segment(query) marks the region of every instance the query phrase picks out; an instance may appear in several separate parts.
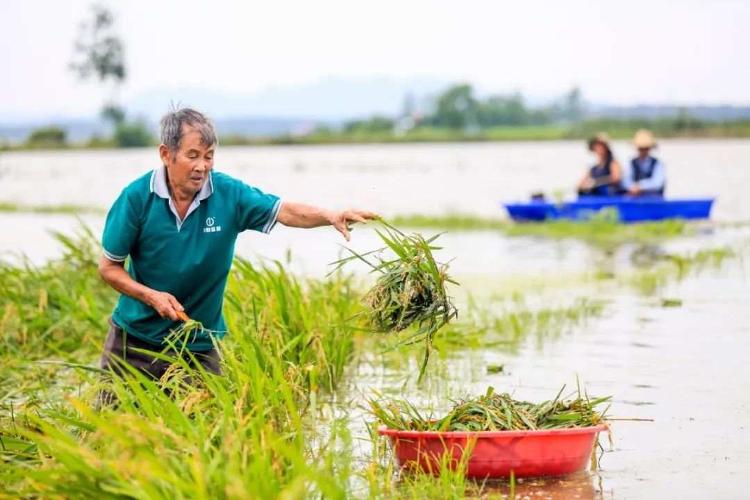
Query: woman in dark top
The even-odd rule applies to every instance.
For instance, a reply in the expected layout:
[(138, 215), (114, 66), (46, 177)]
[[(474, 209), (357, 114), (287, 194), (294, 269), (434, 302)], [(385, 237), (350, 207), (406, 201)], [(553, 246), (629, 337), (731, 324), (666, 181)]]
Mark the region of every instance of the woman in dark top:
[(588, 170), (586, 174), (579, 183), (578, 190), (579, 195), (596, 196), (615, 196), (623, 193), (622, 183), (622, 170), (620, 164), (614, 158), (609, 143), (609, 139), (606, 134), (599, 133), (588, 141), (588, 147), (590, 151), (594, 153), (597, 159), (597, 163)]

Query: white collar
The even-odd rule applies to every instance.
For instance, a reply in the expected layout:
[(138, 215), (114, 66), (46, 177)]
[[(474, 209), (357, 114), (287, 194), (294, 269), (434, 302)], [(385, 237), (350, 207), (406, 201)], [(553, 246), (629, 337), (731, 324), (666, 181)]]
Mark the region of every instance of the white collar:
[(167, 183), (166, 166), (162, 166), (154, 170), (151, 177), (150, 190), (158, 196), (168, 200), (169, 209), (175, 217), (176, 224), (178, 231), (181, 229), (182, 224), (192, 212), (196, 210), (202, 201), (212, 195), (213, 189), (212, 174), (209, 172), (208, 178), (189, 207), (184, 218), (180, 219), (175, 206), (173, 198), (170, 195)]
[[(167, 199), (171, 199), (167, 182), (166, 167), (162, 165), (154, 170), (152, 173), (150, 184), (150, 190), (162, 198)], [(196, 197), (197, 201), (202, 201), (209, 197), (213, 192), (212, 172), (209, 172), (208, 179), (201, 188)]]

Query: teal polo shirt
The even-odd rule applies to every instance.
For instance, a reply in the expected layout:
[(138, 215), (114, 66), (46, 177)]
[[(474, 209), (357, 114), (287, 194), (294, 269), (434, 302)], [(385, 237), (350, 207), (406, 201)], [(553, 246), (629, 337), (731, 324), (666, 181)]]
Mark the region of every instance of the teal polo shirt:
[[(198, 352), (210, 350), (213, 346), (212, 338), (221, 339), (227, 331), (222, 311), (224, 291), (233, 258), (235, 242), (239, 233), (248, 230), (269, 233), (275, 224), (281, 202), (278, 197), (261, 191), (225, 174), (212, 172), (192, 203), (184, 219), (180, 220), (168, 190), (165, 166), (161, 167), (137, 179), (125, 188), (108, 212), (102, 238), (103, 254), (112, 261), (123, 262), (129, 257), (127, 271), (134, 280), (153, 289), (173, 294), (191, 318), (201, 322), (205, 329), (188, 339), (186, 348)], [(165, 337), (180, 324), (165, 318), (161, 318), (153, 308), (122, 293), (112, 315), (113, 321), (130, 335), (157, 346), (163, 346)]]

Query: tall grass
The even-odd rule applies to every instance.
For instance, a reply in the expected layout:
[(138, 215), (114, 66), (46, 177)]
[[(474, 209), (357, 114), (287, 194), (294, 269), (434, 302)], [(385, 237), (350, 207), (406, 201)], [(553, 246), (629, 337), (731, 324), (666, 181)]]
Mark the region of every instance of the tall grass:
[(345, 496), (348, 457), (336, 453), (339, 432), (313, 437), (308, 407), (317, 390), (335, 389), (352, 354), (361, 300), (351, 277), (340, 273), (325, 281), (299, 279), (287, 273), (279, 263), (256, 266), (239, 258), (235, 263), (227, 288), (225, 311), (230, 333), (221, 345), (223, 377), (209, 374), (181, 359), (172, 359), (173, 366), (159, 382), (132, 371), (127, 379), (114, 378), (105, 388), (117, 398), (118, 406), (96, 410), (96, 395), (104, 382), (95, 368), (116, 294), (97, 278), (98, 243), (86, 228), (77, 239), (58, 235), (65, 248), (62, 258), (42, 266), (0, 264), (0, 326), (0, 389), (0, 482), (13, 494), (44, 497), (222, 498), (273, 497)]
[(361, 310), (361, 297), (351, 276), (335, 272), (327, 281), (309, 280), (303, 282), (288, 273), (279, 261), (263, 266), (254, 266), (249, 261), (237, 258), (226, 291), (226, 315), (229, 329), (233, 337), (251, 338), (284, 362), (289, 372), (302, 379), (308, 389), (315, 390), (320, 387), (330, 390), (334, 389), (353, 351), (353, 340), (355, 332), (362, 327)]
[(39, 360), (51, 359), (74, 362), (82, 360), (86, 363), (91, 360), (102, 344), (107, 325), (106, 320), (116, 300), (116, 293), (101, 281), (97, 272), (98, 243), (91, 231), (84, 227), (73, 238), (58, 233), (56, 237), (63, 247), (63, 254), (60, 259), (38, 267), (25, 260), (16, 264), (0, 261), (0, 358), (2, 362), (0, 381), (0, 401), (36, 389), (44, 389), (57, 380), (59, 369), (53, 366), (32, 363)]
[(135, 498), (241, 498), (250, 493), (263, 499), (287, 495), (291, 498), (302, 498), (312, 494), (334, 498), (343, 497), (345, 484), (333, 465), (338, 461), (332, 448), (309, 446), (305, 431), (304, 393), (288, 377), (287, 365), (267, 348), (250, 337), (237, 337), (222, 349), (224, 376), (217, 376), (191, 366), (186, 360), (172, 359), (173, 366), (160, 381), (151, 380), (132, 369), (125, 379), (115, 378), (106, 387), (117, 398), (118, 406), (96, 410), (90, 402), (101, 383), (89, 377), (89, 389), (80, 397), (71, 397), (63, 407), (37, 407), (32, 411), (20, 411), (1, 432), (28, 442), (31, 452), (11, 453), (6, 457), (16, 469), (7, 478), (19, 494), (89, 498), (104, 496), (125, 496)]

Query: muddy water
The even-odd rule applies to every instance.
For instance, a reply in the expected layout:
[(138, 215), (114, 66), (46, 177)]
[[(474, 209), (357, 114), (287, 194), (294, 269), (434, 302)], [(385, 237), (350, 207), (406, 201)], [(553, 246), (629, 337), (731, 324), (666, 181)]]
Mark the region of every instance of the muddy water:
[[(496, 216), (499, 200), (526, 199), (531, 191), (571, 190), (592, 160), (582, 143), (561, 141), (538, 143), (441, 144), (265, 147), (224, 147), (217, 151), (215, 168), (244, 179), (250, 183), (292, 199), (338, 206), (353, 204), (370, 207), (387, 215), (407, 212), (438, 213), (450, 210)], [(74, 203), (107, 208), (123, 186), (140, 174), (154, 168), (158, 163), (156, 148), (122, 151), (17, 152), (0, 154), (0, 201), (12, 201), (29, 204), (51, 204)], [(717, 195), (716, 217), (722, 220), (749, 219), (750, 211), (743, 188), (750, 179), (750, 140), (663, 140), (657, 154), (669, 170), (668, 194), (673, 197)], [(633, 152), (628, 142), (614, 142), (615, 155), (623, 162), (627, 161)]]
[[(564, 288), (550, 287), (541, 293), (545, 306), (569, 304), (571, 297), (594, 297), (607, 301), (603, 315), (541, 342), (534, 335), (522, 341), (517, 349), (491, 347), (481, 350), (453, 349), (442, 360), (434, 357), (433, 374), (422, 391), (415, 388), (416, 359), (410, 365), (365, 363), (354, 370), (353, 383), (342, 397), (363, 405), (373, 386), (390, 395), (410, 396), (424, 408), (444, 409), (447, 398), (482, 394), (490, 384), (499, 390), (513, 392), (518, 399), (545, 400), (553, 397), (564, 384), (574, 390), (577, 377), (591, 396), (613, 395), (614, 399), (609, 413), (611, 417), (649, 419), (654, 422), (617, 421), (612, 424), (614, 447), (607, 446), (598, 472), (523, 484), (522, 492), (536, 498), (704, 498), (742, 498), (750, 462), (748, 430), (750, 426), (750, 394), (747, 383), (750, 376), (750, 312), (747, 307), (750, 294), (747, 260), (737, 259), (661, 289), (655, 295), (641, 295), (633, 289), (602, 284), (566, 284)], [(366, 436), (364, 412), (345, 410), (357, 436)], [(662, 308), (661, 297), (681, 298), (682, 307)], [(487, 366), (504, 365), (502, 374), (488, 374)], [(355, 447), (364, 462), (368, 458), (369, 446)]]
[[(481, 304), (490, 304), (490, 298), (522, 292), (532, 305), (566, 305), (578, 296), (606, 300), (604, 314), (557, 336), (525, 338), (513, 350), (496, 346), (480, 350), (453, 348), (434, 359), (433, 374), (424, 390), (414, 388), (415, 358), (411, 364), (375, 357), (351, 367), (349, 381), (339, 397), (359, 403), (375, 387), (439, 406), (451, 397), (484, 392), (488, 384), (527, 399), (548, 399), (578, 376), (592, 395), (614, 395), (611, 416), (652, 418), (655, 422), (615, 422), (613, 450), (605, 455), (598, 473), (523, 485), (523, 492), (532, 497), (587, 498), (640, 498), (743, 497), (750, 464), (750, 392), (746, 384), (750, 374), (750, 289), (747, 259), (730, 259), (718, 270), (708, 270), (646, 296), (621, 281), (634, 272), (638, 245), (628, 245), (606, 252), (580, 242), (507, 237), (493, 231), (451, 232), (441, 238), (443, 258), (455, 258), (451, 268), (463, 287), (455, 292), (462, 305), (468, 292)], [(353, 204), (376, 209), (384, 213), (441, 213), (451, 210), (498, 217), (497, 200), (525, 197), (530, 190), (568, 186), (588, 159), (579, 143), (260, 148), (225, 148), (218, 158), (224, 170), (289, 198), (340, 206)], [(23, 153), (0, 155), (0, 201), (52, 205), (66, 203), (106, 207), (125, 183), (154, 165), (153, 151), (105, 152)], [(670, 190), (673, 196), (719, 195), (714, 218), (723, 221), (750, 220), (744, 189), (750, 177), (750, 141), (664, 141), (661, 153), (671, 173)], [(293, 271), (321, 277), (341, 253), (340, 238), (328, 229), (301, 231), (280, 227), (270, 236), (246, 233), (238, 240), (237, 253), (255, 259), (284, 259), (291, 249)], [(60, 215), (0, 214), (0, 255), (5, 259), (21, 253), (40, 263), (61, 251), (47, 231), (54, 229), (68, 234), (78, 226), (74, 217)], [(660, 252), (683, 252), (726, 245), (742, 249), (750, 236), (746, 228), (720, 228), (657, 245)], [(367, 461), (369, 446), (355, 439), (366, 436), (363, 414), (349, 405), (336, 411), (350, 420), (355, 459)], [(370, 231), (354, 231), (353, 249), (368, 250), (379, 244)], [(662, 308), (660, 298), (681, 298), (682, 307)], [(99, 234), (103, 218), (89, 215), (84, 220)], [(589, 278), (599, 270), (619, 278), (600, 282)], [(489, 364), (504, 364), (504, 373), (487, 374)], [(627, 145), (617, 144), (618, 155), (624, 159)]]

